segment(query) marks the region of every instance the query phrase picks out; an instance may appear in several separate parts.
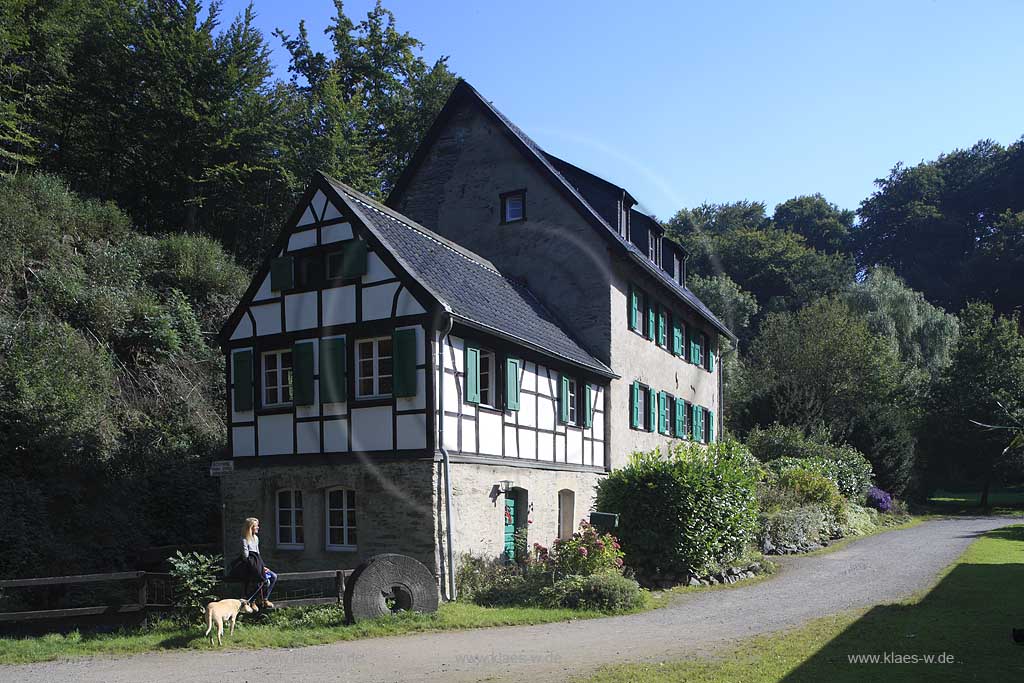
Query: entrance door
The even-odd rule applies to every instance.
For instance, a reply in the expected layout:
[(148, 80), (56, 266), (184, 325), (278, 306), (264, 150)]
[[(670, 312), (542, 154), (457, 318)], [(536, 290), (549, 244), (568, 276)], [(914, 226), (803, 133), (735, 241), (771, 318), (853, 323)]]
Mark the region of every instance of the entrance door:
[(516, 504), (514, 493), (510, 492), (506, 494), (505, 502), (504, 523), (504, 551), (508, 562), (515, 562), (515, 541), (516, 519)]

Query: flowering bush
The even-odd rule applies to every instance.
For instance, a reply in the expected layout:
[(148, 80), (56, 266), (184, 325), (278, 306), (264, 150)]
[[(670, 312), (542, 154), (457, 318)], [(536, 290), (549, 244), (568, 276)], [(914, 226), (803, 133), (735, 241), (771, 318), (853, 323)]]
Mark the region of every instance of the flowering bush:
[(877, 487), (870, 487), (866, 495), (866, 505), (883, 513), (891, 511), (893, 506), (893, 500), (891, 494)]
[(534, 547), (539, 561), (548, 563), (557, 576), (579, 575), (586, 576), (611, 571), (622, 573), (624, 554), (616, 538), (609, 533), (601, 534), (589, 522), (582, 520), (579, 529), (570, 539), (556, 539), (550, 551), (536, 543)]
[(571, 575), (554, 582), (553, 586), (542, 589), (541, 595), (545, 605), (552, 607), (595, 610), (606, 612), (616, 612), (637, 609), (644, 605), (646, 595), (637, 582), (614, 571), (606, 571), (587, 576)]

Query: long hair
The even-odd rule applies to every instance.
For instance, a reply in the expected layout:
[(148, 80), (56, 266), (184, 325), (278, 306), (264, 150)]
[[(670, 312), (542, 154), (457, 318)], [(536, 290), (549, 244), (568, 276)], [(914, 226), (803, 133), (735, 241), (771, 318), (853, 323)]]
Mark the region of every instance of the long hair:
[(246, 518), (244, 522), (242, 535), (245, 540), (252, 541), (254, 534), (253, 529), (258, 523), (258, 519), (254, 517)]

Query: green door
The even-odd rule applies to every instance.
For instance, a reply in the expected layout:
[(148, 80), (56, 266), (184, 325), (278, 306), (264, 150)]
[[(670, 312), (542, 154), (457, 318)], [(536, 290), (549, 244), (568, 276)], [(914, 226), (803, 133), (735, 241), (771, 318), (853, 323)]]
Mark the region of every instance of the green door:
[(515, 523), (516, 518), (515, 499), (511, 494), (507, 494), (505, 501), (504, 547), (507, 560), (511, 562), (515, 561), (515, 541), (514, 536), (516, 528)]

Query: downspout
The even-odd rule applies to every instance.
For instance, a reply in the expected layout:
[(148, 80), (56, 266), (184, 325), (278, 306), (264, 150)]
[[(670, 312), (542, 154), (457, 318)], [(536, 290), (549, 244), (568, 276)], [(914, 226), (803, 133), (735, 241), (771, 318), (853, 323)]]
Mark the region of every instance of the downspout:
[(445, 483), (445, 510), (447, 569), (449, 588), (449, 600), (456, 600), (452, 520), (451, 508), (452, 504), (452, 491), (450, 477), (450, 462), (449, 455), (444, 443), (444, 425), (445, 421), (444, 404), (444, 383), (445, 369), (444, 342), (452, 330), (453, 320), (450, 312), (446, 311), (446, 321), (444, 331), (438, 330), (438, 397), (438, 444), (442, 457), (443, 470)]

